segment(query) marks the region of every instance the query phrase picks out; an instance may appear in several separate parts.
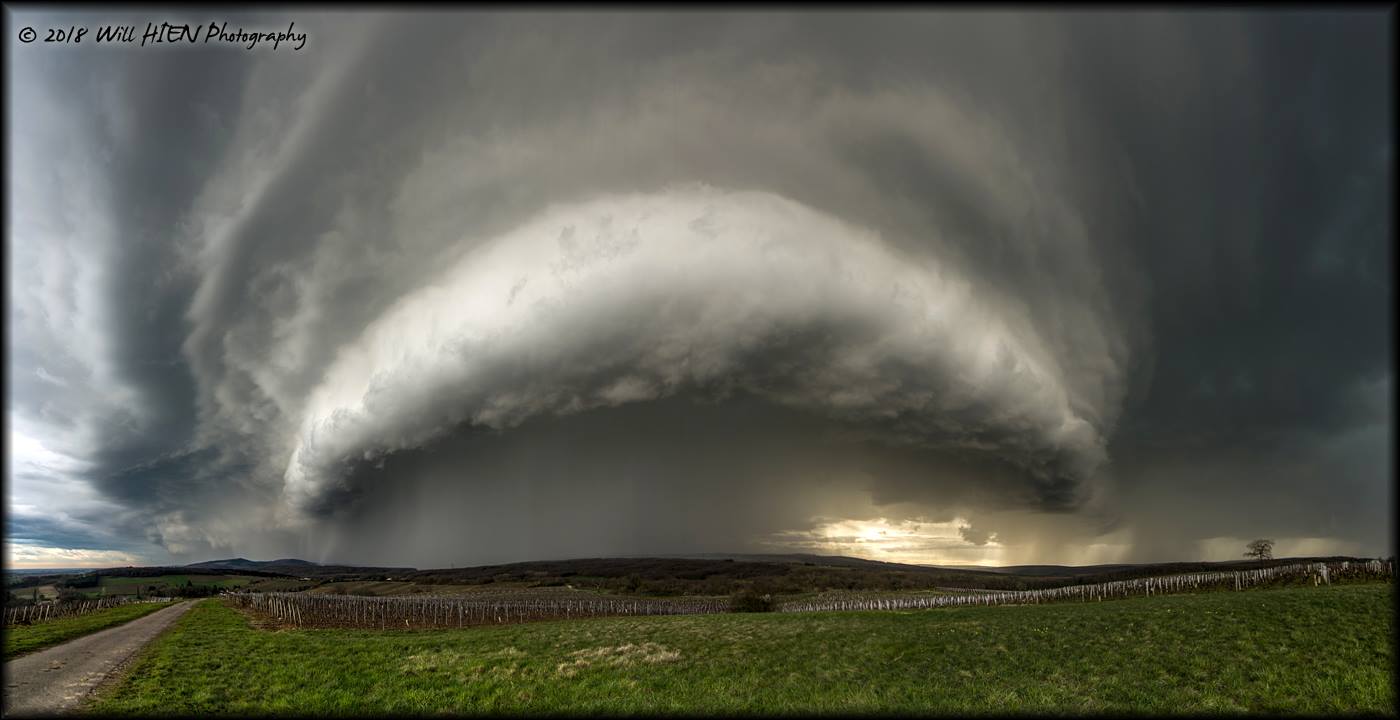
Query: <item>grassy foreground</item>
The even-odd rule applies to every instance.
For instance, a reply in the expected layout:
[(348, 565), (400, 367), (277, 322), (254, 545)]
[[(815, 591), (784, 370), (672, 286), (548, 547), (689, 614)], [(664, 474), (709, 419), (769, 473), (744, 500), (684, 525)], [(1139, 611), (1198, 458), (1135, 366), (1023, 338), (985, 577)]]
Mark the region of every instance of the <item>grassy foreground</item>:
[(5, 628), (5, 655), (7, 659), (62, 643), (77, 637), (122, 624), (146, 615), (168, 606), (173, 603), (134, 603), (104, 609), (81, 616), (60, 618), (30, 625), (9, 626)]
[(439, 713), (749, 713), (772, 714), (845, 712), (952, 713), (1203, 713), (1258, 711), (1272, 713), (1395, 713), (1392, 583), (1149, 597), (1095, 603), (943, 609), (901, 612), (724, 615), (594, 619), (440, 631), (259, 630), (217, 599), (201, 602), (144, 652), (128, 679), (90, 708), (102, 713), (175, 714)]

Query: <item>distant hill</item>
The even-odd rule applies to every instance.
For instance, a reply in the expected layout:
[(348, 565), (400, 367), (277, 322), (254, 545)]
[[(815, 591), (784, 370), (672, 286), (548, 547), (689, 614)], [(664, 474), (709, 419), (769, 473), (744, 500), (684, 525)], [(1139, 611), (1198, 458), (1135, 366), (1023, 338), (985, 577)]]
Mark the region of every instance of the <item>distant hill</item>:
[(317, 563), (293, 558), (289, 558), (267, 561), (255, 561), (242, 558), (234, 558), (222, 560), (214, 560), (188, 564), (183, 567), (192, 568), (203, 568), (229, 570), (238, 569), (244, 570), (265, 569), (271, 567), (300, 567), (311, 568), (322, 567)]
[(257, 569), (269, 563), (262, 563), (241, 558), (235, 558), (223, 560), (214, 560), (188, 564), (183, 567), (190, 568), (200, 568), (226, 570), (242, 570)]
[(791, 563), (807, 565), (915, 572), (949, 571), (964, 572), (975, 574), (1001, 572), (999, 568), (970, 565), (954, 566), (940, 566), (891, 562), (844, 556), (802, 553), (699, 553), (695, 554), (661, 555), (652, 557), (667, 558), (713, 560), (728, 560), (775, 563)]
[(318, 577), (352, 575), (406, 574), (417, 570), (411, 567), (392, 567), (325, 565), (295, 558), (288, 558), (266, 561), (257, 561), (244, 558), (232, 558), (230, 559), (205, 561), (182, 566), (185, 568), (199, 570), (214, 570), (228, 572), (246, 572), (269, 573), (290, 576), (305, 576)]
[(492, 583), (584, 587), (611, 592), (650, 595), (721, 595), (745, 588), (774, 593), (810, 592), (836, 589), (865, 590), (959, 589), (1026, 590), (1113, 581), (1147, 576), (1264, 567), (1319, 560), (1338, 561), (1358, 558), (1282, 558), (1261, 563), (1254, 561), (1118, 564), (1083, 566), (1034, 565), (1002, 567), (913, 565), (849, 557), (808, 554), (708, 554), (596, 558), (523, 562), (462, 568), (420, 570), (395, 579), (424, 584), (483, 584)]
[(952, 565), (929, 565), (929, 567), (952, 570), (980, 570), (990, 572), (1023, 576), (1046, 577), (1074, 577), (1103, 574), (1143, 567), (1148, 567), (1152, 565), (1112, 564), (1077, 566), (1049, 565), (992, 566)]
[(4, 573), (14, 575), (51, 575), (74, 574), (86, 572), (90, 569), (84, 568), (7, 568)]
[(1093, 582), (1111, 581), (1141, 577), (1203, 572), (1242, 570), (1310, 562), (1365, 561), (1369, 559), (1344, 556), (1328, 556), (1324, 557), (1300, 557), (1278, 558), (1262, 561), (1244, 559), (1227, 561), (1169, 562), (1163, 563), (1117, 564), (1082, 566), (1039, 565), (1009, 566), (986, 569), (1027, 578), (1072, 578), (1079, 582), (1086, 578), (1093, 578)]
[(537, 586), (568, 586), (642, 595), (726, 595), (745, 588), (774, 593), (806, 592), (833, 589), (866, 590), (932, 589), (941, 587), (968, 588), (1025, 589), (1027, 585), (1023, 579), (985, 570), (951, 570), (846, 557), (802, 554), (714, 554), (595, 558), (524, 562), (462, 568), (421, 570), (401, 577), (405, 581), (427, 584), (473, 584), (504, 583)]

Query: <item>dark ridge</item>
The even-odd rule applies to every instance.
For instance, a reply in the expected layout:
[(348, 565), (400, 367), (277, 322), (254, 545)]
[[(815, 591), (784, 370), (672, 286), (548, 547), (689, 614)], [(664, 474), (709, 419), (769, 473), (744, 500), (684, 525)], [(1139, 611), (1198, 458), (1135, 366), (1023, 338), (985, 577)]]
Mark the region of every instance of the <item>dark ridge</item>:
[(270, 574), (280, 576), (315, 577), (402, 574), (413, 572), (415, 568), (405, 567), (350, 566), (346, 565), (324, 565), (299, 559), (289, 558), (267, 561), (255, 561), (242, 558), (234, 558), (226, 560), (214, 560), (195, 563), (183, 566), (182, 570), (194, 569), (213, 570), (227, 572), (232, 571), (242, 574)]
[(1026, 590), (1113, 581), (1158, 575), (1268, 567), (1310, 561), (1360, 560), (1346, 557), (1312, 558), (1282, 558), (1277, 560), (1105, 565), (1082, 567), (1054, 566), (1018, 566), (1003, 568), (950, 568), (885, 562), (846, 557), (799, 554), (783, 555), (708, 554), (684, 556), (602, 558), (526, 562), (447, 569), (418, 570), (394, 579), (424, 584), (465, 584), (512, 583), (536, 586), (571, 586), (646, 595), (713, 595), (748, 590), (773, 593), (796, 593), (838, 589), (867, 590), (962, 589)]

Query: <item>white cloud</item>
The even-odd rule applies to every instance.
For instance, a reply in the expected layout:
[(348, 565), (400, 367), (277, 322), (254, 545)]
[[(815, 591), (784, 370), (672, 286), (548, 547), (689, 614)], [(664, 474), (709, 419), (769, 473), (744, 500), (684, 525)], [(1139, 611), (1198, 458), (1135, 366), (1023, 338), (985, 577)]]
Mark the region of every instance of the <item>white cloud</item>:
[(9, 567), (18, 568), (101, 568), (144, 564), (146, 561), (143, 557), (122, 551), (84, 548), (70, 548), (56, 547), (20, 542), (7, 541), (5, 545), (6, 560)]
[(296, 446), (286, 470), (286, 496), (293, 509), (311, 506), (338, 483), (347, 461), (420, 446), (460, 422), (505, 429), (538, 414), (561, 414), (667, 396), (685, 388), (744, 390), (785, 405), (864, 425), (883, 440), (990, 451), (1033, 472), (1085, 481), (1104, 459), (1102, 435), (1073, 410), (1059, 367), (1038, 336), (981, 302), (972, 284), (935, 258), (901, 254), (872, 234), (772, 194), (687, 187), (651, 195), (610, 196), (556, 208), (470, 253), (460, 263), (400, 300), (339, 353), (306, 403)]
[(21, 419), (11, 416), (7, 457), (7, 474), (11, 481), (7, 493), (7, 505), (10, 516), (51, 518), (59, 522), (80, 523), (74, 516), (90, 516), (119, 509), (101, 497), (84, 476), (93, 464), (48, 448)]

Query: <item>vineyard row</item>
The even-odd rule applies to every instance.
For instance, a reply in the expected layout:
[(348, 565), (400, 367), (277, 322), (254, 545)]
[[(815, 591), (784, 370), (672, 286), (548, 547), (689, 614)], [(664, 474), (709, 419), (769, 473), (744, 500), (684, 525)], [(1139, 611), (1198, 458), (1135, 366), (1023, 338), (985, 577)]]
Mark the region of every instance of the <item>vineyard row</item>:
[(170, 598), (146, 598), (138, 599), (127, 596), (107, 596), (98, 599), (73, 602), (46, 602), (32, 605), (5, 607), (4, 612), (4, 622), (5, 626), (14, 625), (31, 624), (56, 619), (83, 615), (118, 606), (136, 602), (166, 602)]

